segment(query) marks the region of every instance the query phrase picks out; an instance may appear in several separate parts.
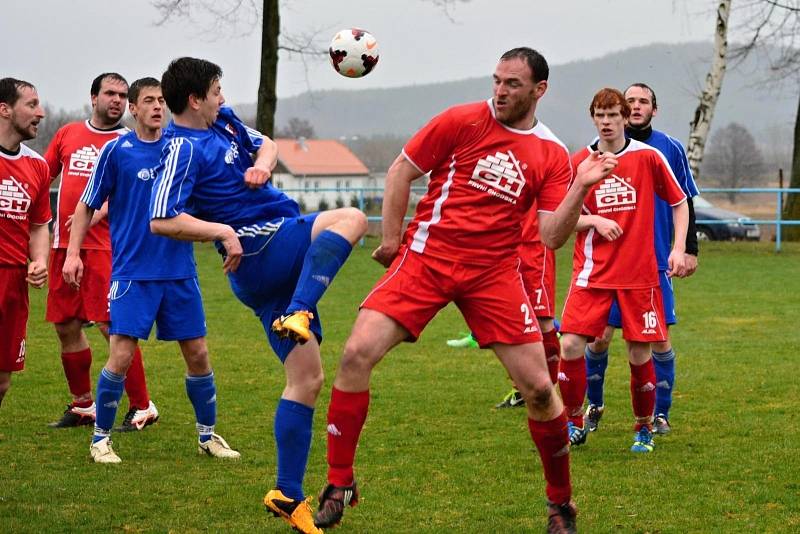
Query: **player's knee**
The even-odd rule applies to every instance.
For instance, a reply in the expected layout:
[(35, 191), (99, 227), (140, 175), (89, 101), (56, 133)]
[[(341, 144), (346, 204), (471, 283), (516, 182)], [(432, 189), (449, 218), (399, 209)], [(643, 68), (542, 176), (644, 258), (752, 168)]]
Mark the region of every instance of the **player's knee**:
[(74, 319), (63, 323), (55, 323), (55, 330), (61, 344), (64, 345), (73, 345), (81, 342), (82, 337), (81, 320)]
[(367, 340), (352, 335), (345, 344), (342, 359), (340, 365), (340, 371), (345, 373), (362, 375), (369, 374), (381, 355), (374, 354), (374, 345)]
[(580, 336), (570, 334), (566, 334), (561, 339), (561, 348), (562, 354), (565, 359), (575, 359), (583, 356), (583, 353), (585, 345), (585, 340)]
[(7, 377), (2, 375), (5, 373), (0, 373), (0, 404), (6, 393), (10, 388), (11, 383), (10, 376), (10, 372)]
[(548, 374), (539, 376), (528, 384), (527, 383), (525, 398), (532, 408), (539, 410), (543, 410), (548, 408), (553, 398), (553, 386)]

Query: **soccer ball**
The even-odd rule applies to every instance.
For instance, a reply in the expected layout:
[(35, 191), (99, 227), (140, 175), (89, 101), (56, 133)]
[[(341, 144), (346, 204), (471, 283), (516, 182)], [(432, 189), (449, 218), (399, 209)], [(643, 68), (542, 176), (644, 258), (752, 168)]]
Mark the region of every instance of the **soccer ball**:
[(353, 28), (339, 31), (332, 40), (329, 50), (331, 64), (338, 73), (346, 77), (357, 78), (365, 76), (371, 72), (378, 62), (379, 56), (377, 42), (374, 36), (365, 30)]

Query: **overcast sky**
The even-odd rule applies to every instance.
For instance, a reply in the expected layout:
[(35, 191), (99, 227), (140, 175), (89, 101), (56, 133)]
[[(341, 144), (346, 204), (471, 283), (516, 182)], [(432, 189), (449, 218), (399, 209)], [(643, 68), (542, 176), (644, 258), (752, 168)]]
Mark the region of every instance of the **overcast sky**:
[[(458, 3), (446, 12), (432, 0), (287, 0), (281, 3), (281, 32), (287, 34), (316, 34), (323, 47), (340, 28), (360, 27), (371, 31), (378, 39), (381, 55), (377, 69), (366, 78), (353, 80), (340, 77), (324, 59), (305, 63), (282, 53), (279, 64), (278, 97), (292, 96), (308, 89), (353, 89), (409, 85), (490, 75), (501, 52), (522, 44), (540, 50), (552, 65), (601, 56), (620, 49), (660, 42), (712, 41), (715, 1), (645, 0), (474, 0)], [(246, 20), (239, 29), (212, 29), (214, 22), (198, 13), (196, 20), (176, 20), (159, 27), (154, 24), (160, 16), (149, 0), (4, 0), (0, 28), (5, 50), (0, 57), (0, 75), (25, 79), (37, 85), (42, 100), (56, 108), (77, 109), (88, 103), (91, 78), (104, 71), (118, 71), (131, 81), (142, 76), (159, 76), (172, 58), (187, 55), (209, 59), (223, 66), (223, 91), (229, 103), (255, 102), (258, 83), (260, 27), (248, 34)], [(232, 0), (215, 0), (219, 6)]]

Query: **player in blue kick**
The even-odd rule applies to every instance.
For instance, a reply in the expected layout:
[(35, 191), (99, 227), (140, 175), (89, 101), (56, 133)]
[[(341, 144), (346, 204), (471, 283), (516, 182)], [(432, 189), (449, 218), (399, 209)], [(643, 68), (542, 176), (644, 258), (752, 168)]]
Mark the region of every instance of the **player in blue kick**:
[[(645, 83), (633, 83), (625, 92), (625, 97), (632, 109), (625, 136), (645, 143), (658, 149), (666, 158), (673, 172), (687, 197), (690, 218), (686, 242), (686, 256), (687, 276), (693, 274), (697, 267), (698, 246), (693, 205), (691, 199), (699, 193), (691, 172), (685, 152), (680, 142), (666, 134), (652, 128), (651, 121), (657, 114), (657, 104), (655, 92)], [(587, 375), (587, 395), (589, 404), (586, 414), (586, 425), (589, 431), (596, 431), (604, 409), (603, 393), (605, 373), (608, 361), (608, 348), (616, 328), (622, 327), (618, 305), (614, 301), (603, 337), (588, 345), (585, 352)], [(669, 414), (675, 377), (675, 355), (669, 336), (666, 342), (652, 343), (652, 354), (656, 376), (656, 399), (654, 429), (658, 435), (670, 432)], [(674, 294), (671, 280), (666, 273), (672, 238), (672, 212), (666, 202), (657, 197), (655, 217), (655, 246), (666, 321), (669, 326), (676, 323)]]
[(277, 450), (277, 484), (263, 497), (266, 508), (303, 533), (321, 532), (313, 523), (312, 513), (302, 487), (310, 447), (314, 408), (323, 380), (319, 346), (323, 335), (316, 305), (355, 245), (368, 229), (365, 215), (355, 208), (344, 208), (301, 216), (298, 204), (273, 186), (269, 179), (277, 161), (277, 145), (262, 134), (245, 126), (225, 104), (220, 85), (221, 67), (204, 60), (185, 57), (172, 61), (162, 77), (162, 89), (173, 118), (164, 135), (169, 138), (151, 197), (151, 230), (156, 233), (189, 241), (214, 241), (224, 258), (223, 267), (235, 296), (258, 316), (266, 332), (268, 341), (285, 367), (286, 383), (275, 413), (274, 432)]
[(186, 390), (195, 412), (199, 437), (198, 452), (221, 458), (238, 458), (239, 454), (214, 432), (216, 420), (216, 389), (205, 339), (206, 325), (191, 243), (177, 241), (152, 234), (149, 229), (149, 205), (152, 187), (165, 141), (160, 133), (165, 109), (159, 82), (153, 78), (142, 78), (129, 87), (129, 109), (136, 122), (135, 130), (108, 143), (104, 146), (72, 219), (72, 230), (63, 272), (66, 282), (77, 288), (83, 275), (80, 247), (90, 225), (93, 213), (108, 199), (112, 252), (112, 274), (109, 300), (111, 322), (109, 358), (98, 379), (96, 397), (97, 414), (90, 453), (96, 463), (118, 463), (122, 461), (113, 449), (110, 437), (127, 370), (130, 365), (139, 339), (147, 339), (155, 321), (159, 340), (178, 340), (187, 367)]

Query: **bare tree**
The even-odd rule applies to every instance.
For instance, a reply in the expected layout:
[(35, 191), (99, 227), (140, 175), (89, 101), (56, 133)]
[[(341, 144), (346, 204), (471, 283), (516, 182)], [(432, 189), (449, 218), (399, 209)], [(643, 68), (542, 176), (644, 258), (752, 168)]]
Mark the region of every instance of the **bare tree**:
[(707, 75), (704, 89), (700, 96), (700, 100), (693, 119), (690, 125), (690, 132), (687, 150), (687, 155), (691, 171), (695, 177), (699, 177), (699, 171), (717, 100), (719, 96), (726, 68), (728, 43), (727, 42), (728, 22), (731, 6), (731, 0), (721, 0), (717, 8), (717, 14), (715, 28), (714, 55), (711, 67)]
[[(742, 125), (734, 122), (717, 131), (712, 137), (702, 167), (703, 175), (713, 179), (715, 183), (724, 188), (739, 188), (757, 184), (764, 170), (764, 162), (762, 154), (750, 132)], [(737, 194), (729, 191), (728, 198), (731, 203), (735, 203)]]
[[(798, 87), (798, 101), (795, 117), (793, 141), (792, 167), (789, 188), (800, 188), (800, 0), (751, 0), (742, 4), (744, 27), (749, 33), (746, 44), (735, 51), (733, 56), (740, 60), (753, 53), (763, 50), (774, 77), (766, 82), (776, 83), (792, 83)], [(800, 220), (800, 194), (788, 194), (782, 217), (786, 219)], [(789, 226), (782, 232), (786, 239), (796, 241), (800, 240), (800, 226)]]
[(277, 129), (275, 133), (275, 138), (281, 138), (298, 139), (302, 137), (306, 139), (312, 139), (316, 137), (313, 125), (308, 120), (295, 117), (290, 118), (286, 127)]

